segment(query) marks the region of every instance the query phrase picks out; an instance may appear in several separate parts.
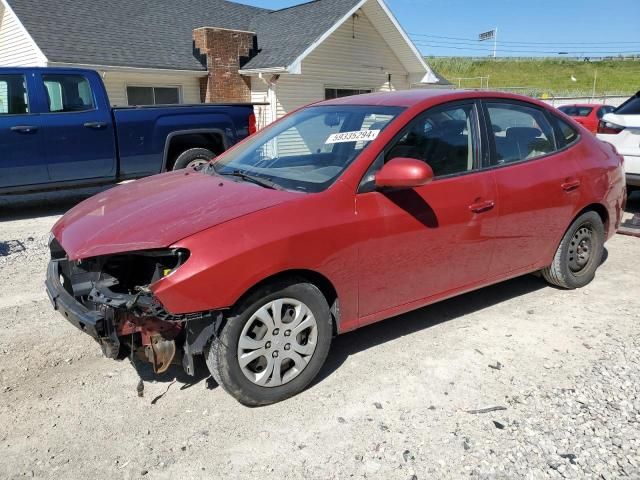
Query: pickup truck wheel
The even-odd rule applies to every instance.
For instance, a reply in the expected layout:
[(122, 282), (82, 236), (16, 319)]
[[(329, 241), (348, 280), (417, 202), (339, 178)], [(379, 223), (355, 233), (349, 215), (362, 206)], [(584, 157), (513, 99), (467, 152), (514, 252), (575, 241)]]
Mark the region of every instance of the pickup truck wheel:
[(279, 402), (304, 390), (316, 376), (324, 363), (328, 353), (332, 337), (332, 321), (329, 307), (325, 298), (317, 287), (308, 283), (278, 283), (261, 288), (235, 309), (218, 335), (213, 338), (206, 353), (206, 361), (211, 374), (220, 386), (244, 405), (255, 407)]
[(196, 170), (200, 170), (216, 157), (214, 153), (207, 149), (203, 148), (194, 148), (187, 150), (178, 156), (174, 164), (173, 171), (187, 168), (191, 168)]
[(583, 214), (574, 221), (565, 234), (557, 250), (551, 265), (542, 270), (542, 274), (547, 282), (565, 289), (574, 289), (584, 287), (593, 280), (595, 273), (601, 262), (604, 250), (605, 231), (603, 223), (599, 215), (592, 210)]

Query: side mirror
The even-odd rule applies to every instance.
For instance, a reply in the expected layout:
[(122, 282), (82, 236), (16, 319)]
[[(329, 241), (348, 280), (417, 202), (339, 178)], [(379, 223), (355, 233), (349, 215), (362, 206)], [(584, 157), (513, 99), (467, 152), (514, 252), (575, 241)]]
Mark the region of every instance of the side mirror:
[(411, 188), (425, 185), (433, 180), (433, 172), (430, 166), (424, 162), (416, 159), (399, 157), (388, 161), (375, 177), (375, 183), (377, 188)]

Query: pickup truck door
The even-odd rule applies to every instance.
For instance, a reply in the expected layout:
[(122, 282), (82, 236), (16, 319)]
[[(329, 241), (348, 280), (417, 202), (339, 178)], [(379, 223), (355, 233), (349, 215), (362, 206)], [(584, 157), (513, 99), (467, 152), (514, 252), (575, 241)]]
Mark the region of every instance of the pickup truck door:
[(43, 72), (37, 74), (36, 80), (41, 96), (44, 140), (46, 147), (46, 156), (49, 175), (52, 182), (77, 181), (92, 179), (115, 179), (117, 162), (115, 138), (110, 109), (103, 85), (98, 75), (92, 76), (76, 73)]
[(0, 188), (42, 184), (49, 181), (48, 171), (42, 153), (43, 136), (40, 115), (33, 113), (32, 103), (30, 99), (34, 88), (33, 75), (27, 75), (22, 71), (3, 70), (0, 76)]

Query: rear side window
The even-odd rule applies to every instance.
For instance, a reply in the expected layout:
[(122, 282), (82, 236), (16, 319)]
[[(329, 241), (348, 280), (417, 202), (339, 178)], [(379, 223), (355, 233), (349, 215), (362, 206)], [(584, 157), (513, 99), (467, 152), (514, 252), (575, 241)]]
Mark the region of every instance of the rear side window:
[(554, 115), (550, 115), (551, 120), (554, 124), (558, 146), (559, 148), (563, 148), (570, 145), (576, 141), (579, 137), (578, 132), (571, 126), (564, 121)]
[(47, 95), (48, 105), (49, 112), (55, 113), (66, 112), (80, 112), (94, 110), (95, 106), (92, 90), (88, 79), (80, 75), (52, 74), (43, 75), (43, 79)]
[(628, 100), (624, 103), (617, 109), (615, 111), (616, 114), (631, 114), (635, 115), (640, 114), (640, 95), (636, 94), (636, 95)]
[(556, 150), (554, 132), (543, 110), (533, 107), (518, 104), (491, 102), (487, 102), (486, 105), (493, 133), (495, 148), (495, 154), (494, 163), (500, 164), (511, 163), (534, 158), (551, 153)]
[(7, 75), (0, 75), (0, 115), (8, 115), (25, 114), (29, 113), (27, 90), (25, 76), (9, 74)]
[(593, 110), (593, 107), (575, 106), (566, 106), (564, 107), (560, 107), (559, 110), (566, 114), (570, 116), (582, 117), (586, 117), (590, 115)]

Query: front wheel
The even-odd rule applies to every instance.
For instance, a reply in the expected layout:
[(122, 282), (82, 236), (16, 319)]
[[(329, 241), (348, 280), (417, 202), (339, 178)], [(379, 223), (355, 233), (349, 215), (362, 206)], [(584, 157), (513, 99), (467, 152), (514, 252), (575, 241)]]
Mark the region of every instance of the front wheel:
[(605, 234), (604, 225), (599, 215), (592, 210), (581, 215), (574, 221), (565, 234), (554, 256), (552, 264), (548, 267), (542, 270), (542, 274), (546, 281), (561, 288), (572, 289), (584, 287), (594, 279), (595, 273), (601, 262), (604, 250), (604, 244)]
[(206, 354), (207, 365), (216, 382), (241, 403), (248, 406), (259, 406), (271, 404), (293, 396), (305, 389), (318, 373), (326, 359), (332, 339), (332, 323), (330, 310), (326, 300), (318, 288), (311, 284), (310, 283), (276, 284), (261, 288), (239, 305), (228, 319), (219, 334), (213, 338)]

